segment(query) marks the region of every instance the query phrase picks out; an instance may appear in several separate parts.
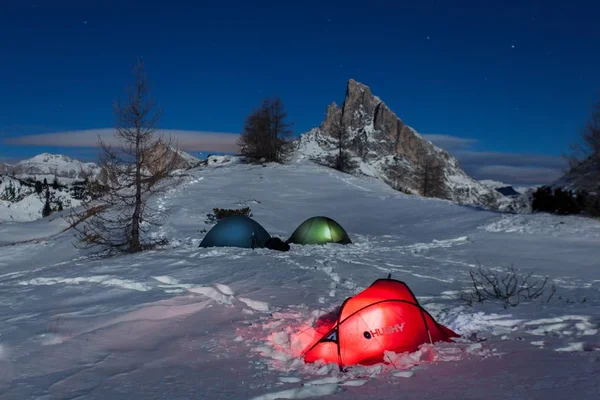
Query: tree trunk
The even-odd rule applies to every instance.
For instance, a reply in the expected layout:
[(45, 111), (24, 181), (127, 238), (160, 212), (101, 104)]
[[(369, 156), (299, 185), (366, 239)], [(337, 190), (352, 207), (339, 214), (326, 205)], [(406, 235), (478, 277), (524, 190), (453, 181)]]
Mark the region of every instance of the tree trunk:
[[(142, 179), (141, 172), (141, 159), (142, 155), (140, 149), (140, 143), (141, 133), (136, 140), (136, 162), (135, 185), (135, 203), (132, 221), (131, 244), (130, 249), (133, 253), (141, 250), (140, 233), (140, 225), (142, 201), (142, 187), (141, 183)], [(138, 132), (141, 130), (138, 126)]]

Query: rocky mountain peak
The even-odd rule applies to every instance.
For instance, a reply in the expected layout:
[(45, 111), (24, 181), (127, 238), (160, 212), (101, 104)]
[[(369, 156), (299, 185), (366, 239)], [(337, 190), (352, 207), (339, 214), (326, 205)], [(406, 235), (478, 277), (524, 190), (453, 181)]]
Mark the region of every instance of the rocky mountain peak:
[(443, 170), (445, 198), (462, 203), (478, 204), (498, 208), (511, 200), (468, 176), (460, 167), (458, 161), (447, 152), (437, 147), (404, 122), (378, 97), (374, 95), (369, 87), (351, 78), (347, 83), (344, 101), (340, 108), (335, 102), (328, 106), (325, 119), (320, 126), (301, 136), (297, 142), (299, 152), (315, 160), (323, 163), (335, 153), (336, 140), (332, 135), (333, 127), (340, 124), (347, 133), (347, 149), (357, 162), (358, 167), (355, 171), (380, 178), (390, 184), (398, 185), (407, 191), (419, 193), (416, 183), (416, 171), (423, 166), (425, 162)]

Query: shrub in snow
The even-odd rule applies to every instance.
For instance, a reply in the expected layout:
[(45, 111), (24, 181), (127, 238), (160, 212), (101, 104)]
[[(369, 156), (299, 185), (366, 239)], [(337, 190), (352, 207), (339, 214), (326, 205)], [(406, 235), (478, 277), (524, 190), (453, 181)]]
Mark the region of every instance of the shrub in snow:
[(213, 208), (213, 212), (207, 214), (207, 218), (206, 223), (215, 223), (227, 217), (238, 215), (252, 217), (252, 213), (250, 207), (246, 207), (239, 209), (231, 209)]
[[(471, 306), (476, 302), (481, 303), (488, 301), (502, 301), (504, 308), (517, 306), (523, 300), (534, 300), (540, 297), (544, 294), (549, 277), (547, 277), (543, 280), (532, 280), (533, 272), (526, 275), (521, 274), (512, 266), (505, 271), (497, 272), (483, 267), (479, 264), (476, 269), (471, 269), (469, 273), (472, 283), (472, 289), (462, 294), (461, 299)], [(556, 286), (552, 283), (551, 292), (547, 300), (551, 299), (556, 291)]]

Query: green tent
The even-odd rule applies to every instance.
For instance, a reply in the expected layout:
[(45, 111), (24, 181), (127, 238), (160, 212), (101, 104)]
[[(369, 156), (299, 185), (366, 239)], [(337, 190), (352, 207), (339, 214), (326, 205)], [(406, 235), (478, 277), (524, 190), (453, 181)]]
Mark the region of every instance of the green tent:
[(331, 243), (348, 244), (352, 243), (347, 233), (342, 227), (342, 226), (332, 219), (324, 216), (316, 216), (306, 220), (298, 227), (287, 241), (287, 243), (304, 244), (322, 244)]

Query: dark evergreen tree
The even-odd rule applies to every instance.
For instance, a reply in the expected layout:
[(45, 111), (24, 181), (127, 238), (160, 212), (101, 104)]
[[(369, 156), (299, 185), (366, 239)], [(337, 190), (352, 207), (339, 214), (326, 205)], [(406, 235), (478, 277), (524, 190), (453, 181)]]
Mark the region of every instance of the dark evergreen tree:
[(554, 212), (555, 210), (553, 203), (553, 196), (552, 189), (548, 186), (542, 186), (537, 189), (532, 195), (532, 211), (536, 212)]
[(44, 207), (42, 211), (42, 216), (45, 217), (46, 217), (52, 214), (52, 211), (50, 203), (50, 193), (48, 188), (46, 188), (46, 199)]
[(42, 181), (41, 183), (38, 179), (35, 183), (35, 191), (39, 196), (42, 192), (43, 190)]

